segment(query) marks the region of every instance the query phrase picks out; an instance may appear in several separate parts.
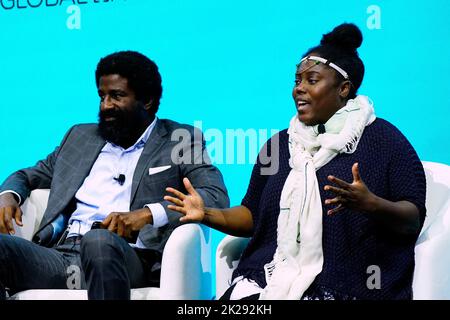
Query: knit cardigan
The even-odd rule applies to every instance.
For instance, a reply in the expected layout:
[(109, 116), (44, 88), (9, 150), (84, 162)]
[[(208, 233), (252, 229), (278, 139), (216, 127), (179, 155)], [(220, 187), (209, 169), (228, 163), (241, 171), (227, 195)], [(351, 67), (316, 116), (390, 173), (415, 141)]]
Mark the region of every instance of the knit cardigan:
[[(340, 298), (373, 299), (412, 299), (412, 281), (414, 266), (414, 247), (418, 235), (406, 236), (396, 234), (376, 221), (371, 214), (345, 209), (328, 217), (326, 213), (331, 207), (325, 205), (323, 201), (336, 197), (332, 192), (324, 190), (324, 185), (331, 184), (326, 177), (332, 175), (350, 183), (353, 179), (351, 167), (357, 161), (361, 177), (371, 192), (378, 196), (391, 201), (408, 200), (419, 208), (421, 227), (426, 213), (425, 205), (426, 183), (423, 167), (413, 147), (397, 128), (385, 120), (377, 118), (372, 124), (366, 127), (356, 150), (353, 154), (340, 154), (316, 172), (323, 206), (323, 247), (324, 261), (322, 270), (305, 294), (312, 296), (323, 296), (322, 292), (331, 292), (333, 296)], [(266, 145), (272, 162), (267, 165), (267, 151), (264, 159), (261, 152), (253, 169), (248, 189), (242, 203), (253, 214), (254, 226), (253, 235), (241, 258), (239, 265), (233, 274), (233, 278), (242, 275), (254, 280), (262, 287), (266, 286), (264, 265), (272, 260), (277, 244), (277, 221), (280, 209), (279, 205), (281, 192), (290, 170), (287, 129), (270, 138)], [(274, 166), (279, 168), (272, 175), (261, 174), (261, 169)]]

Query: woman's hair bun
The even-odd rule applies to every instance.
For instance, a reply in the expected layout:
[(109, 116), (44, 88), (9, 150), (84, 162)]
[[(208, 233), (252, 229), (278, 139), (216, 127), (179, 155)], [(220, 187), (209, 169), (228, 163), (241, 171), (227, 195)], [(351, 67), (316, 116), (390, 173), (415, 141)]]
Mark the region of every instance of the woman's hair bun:
[(353, 52), (362, 45), (363, 38), (362, 34), (360, 30), (355, 24), (349, 23), (344, 23), (334, 28), (331, 32), (323, 35), (320, 45), (329, 45)]

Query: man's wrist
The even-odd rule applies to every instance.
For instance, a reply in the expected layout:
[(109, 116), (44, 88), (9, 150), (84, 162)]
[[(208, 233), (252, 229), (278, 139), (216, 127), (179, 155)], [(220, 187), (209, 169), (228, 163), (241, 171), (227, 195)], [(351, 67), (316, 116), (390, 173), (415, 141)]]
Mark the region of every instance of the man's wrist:
[(147, 206), (143, 208), (145, 223), (146, 224), (153, 224), (153, 216), (151, 210), (148, 206)]
[(9, 190), (7, 190), (5, 191), (0, 193), (0, 197), (1, 197), (8, 202), (12, 202), (10, 203), (16, 202), (17, 205), (20, 205), (20, 195), (19, 197), (16, 193)]
[(144, 207), (148, 208), (150, 210), (151, 214), (151, 223), (155, 229), (163, 226), (167, 224), (168, 222), (168, 217), (165, 209), (162, 205), (161, 203), (152, 203), (150, 204), (146, 204)]
[(21, 200), (19, 195), (15, 192), (11, 190), (6, 190), (2, 192), (0, 192), (0, 196), (11, 197), (9, 198), (14, 199), (19, 205)]

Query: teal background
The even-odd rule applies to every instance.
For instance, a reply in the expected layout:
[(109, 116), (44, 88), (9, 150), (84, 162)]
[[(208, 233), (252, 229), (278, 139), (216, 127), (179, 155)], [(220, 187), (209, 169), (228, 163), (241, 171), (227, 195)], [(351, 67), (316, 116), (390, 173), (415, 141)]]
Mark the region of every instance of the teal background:
[[(409, 0), (371, 1), (357, 0), (320, 2), (297, 0), (275, 1), (209, 1), (117, 0), (108, 2), (80, 1), (64, 1), (58, 6), (17, 9), (17, 1), (1, 1), (6, 6), (16, 5), (14, 9), (6, 10), (0, 6), (0, 181), (15, 170), (32, 165), (53, 150), (71, 125), (83, 122), (96, 122), (99, 102), (94, 81), (94, 71), (99, 58), (114, 51), (130, 49), (140, 51), (156, 61), (162, 74), (164, 91), (158, 116), (190, 124), (202, 120), (202, 130), (216, 129), (225, 134), (226, 129), (285, 129), (295, 110), (291, 96), (296, 62), (307, 49), (319, 43), (322, 34), (343, 22), (354, 22), (362, 29), (364, 41), (359, 51), (366, 67), (366, 76), (358, 93), (369, 95), (374, 102), (377, 115), (390, 121), (400, 129), (415, 147), (421, 159), (450, 164), (449, 122), (450, 26), (448, 19), (450, 0), (413, 1)], [(254, 159), (248, 159), (245, 164), (217, 164), (225, 178), (232, 205), (238, 205), (246, 191)], [(65, 25), (70, 15), (65, 10), (73, 3), (79, 3), (81, 28), (72, 30)], [(376, 4), (381, 10), (381, 28), (372, 30), (366, 26), (371, 17), (366, 8)], [(213, 249), (224, 235), (214, 231)], [(20, 0), (22, 6), (28, 2)]]

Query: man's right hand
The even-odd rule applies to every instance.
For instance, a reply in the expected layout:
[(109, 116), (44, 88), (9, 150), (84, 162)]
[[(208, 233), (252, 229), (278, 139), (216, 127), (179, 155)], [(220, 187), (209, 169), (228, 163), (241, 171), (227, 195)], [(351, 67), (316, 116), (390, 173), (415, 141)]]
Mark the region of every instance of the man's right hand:
[(17, 201), (12, 193), (6, 193), (0, 196), (0, 234), (16, 234), (13, 225), (12, 220), (13, 218), (18, 226), (23, 226), (22, 221), (22, 212)]

